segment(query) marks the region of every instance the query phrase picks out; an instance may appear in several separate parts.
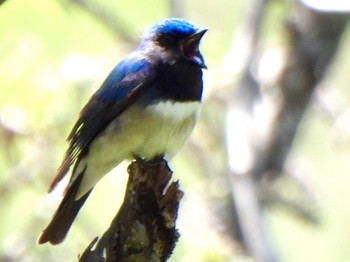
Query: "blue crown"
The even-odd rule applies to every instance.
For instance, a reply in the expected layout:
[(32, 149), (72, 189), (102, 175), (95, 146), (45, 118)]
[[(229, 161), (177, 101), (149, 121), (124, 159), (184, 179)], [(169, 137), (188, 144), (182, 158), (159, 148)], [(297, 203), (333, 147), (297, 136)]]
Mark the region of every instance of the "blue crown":
[(177, 18), (167, 18), (169, 19), (165, 19), (158, 21), (146, 29), (144, 36), (147, 39), (151, 38), (156, 35), (163, 34), (181, 35), (188, 36), (196, 32), (198, 29), (197, 27), (187, 21), (183, 19)]

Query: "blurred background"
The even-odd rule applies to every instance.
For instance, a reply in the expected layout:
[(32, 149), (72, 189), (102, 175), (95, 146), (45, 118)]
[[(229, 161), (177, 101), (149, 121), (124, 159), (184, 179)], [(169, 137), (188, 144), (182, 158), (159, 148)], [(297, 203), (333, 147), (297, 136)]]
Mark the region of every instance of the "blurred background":
[(1, 0), (0, 5), (0, 157), (0, 261), (75, 261), (95, 236), (101, 236), (108, 226), (122, 201), (125, 187), (127, 162), (120, 166), (100, 182), (81, 211), (66, 240), (59, 246), (37, 245), (36, 240), (41, 231), (48, 223), (60, 200), (65, 181), (51, 195), (47, 194), (48, 186), (60, 163), (67, 145), (65, 140), (81, 109), (91, 95), (99, 86), (117, 62), (135, 48), (145, 27), (159, 19), (173, 16), (187, 18), (199, 27), (210, 28), (200, 44), (209, 70), (204, 72), (205, 92), (200, 120), (188, 144), (170, 164), (185, 194), (180, 207), (178, 225), (181, 237), (170, 261), (320, 261), (350, 261), (350, 173), (350, 110), (350, 73), (350, 29), (348, 25), (350, 8), (349, 1), (306, 0), (302, 1), (283, 0), (217, 1), (202, 0), (142, 1), (57, 0), (53, 1), (25, 0)]

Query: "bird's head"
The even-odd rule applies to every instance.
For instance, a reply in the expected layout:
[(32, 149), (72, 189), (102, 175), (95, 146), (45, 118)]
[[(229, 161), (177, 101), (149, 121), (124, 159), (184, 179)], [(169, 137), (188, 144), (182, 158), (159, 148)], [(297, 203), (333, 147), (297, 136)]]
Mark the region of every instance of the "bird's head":
[(183, 19), (173, 18), (161, 20), (150, 26), (144, 33), (142, 43), (152, 43), (153, 46), (157, 46), (161, 51), (163, 58), (171, 60), (184, 59), (192, 62), (202, 68), (207, 69), (203, 58), (199, 50), (199, 44), (202, 37), (208, 29), (200, 29)]

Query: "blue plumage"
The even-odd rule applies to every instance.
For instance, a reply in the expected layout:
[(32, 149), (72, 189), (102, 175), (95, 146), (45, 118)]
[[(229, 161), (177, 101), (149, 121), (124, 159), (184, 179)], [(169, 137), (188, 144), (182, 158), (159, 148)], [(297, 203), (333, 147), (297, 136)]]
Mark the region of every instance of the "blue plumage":
[(144, 36), (145, 39), (149, 39), (154, 36), (158, 34), (170, 34), (180, 36), (186, 36), (190, 35), (194, 33), (198, 30), (198, 28), (194, 26), (194, 25), (183, 19), (175, 18), (170, 18), (172, 19), (167, 19), (161, 20), (155, 23), (148, 28), (147, 28), (145, 33)]
[[(99, 89), (95, 94), (97, 98), (102, 99), (105, 101), (117, 101), (121, 100), (127, 96), (130, 90), (134, 88), (135, 80), (140, 82), (145, 81), (153, 77), (153, 66), (145, 59), (137, 59), (133, 57), (128, 57), (115, 67)], [(125, 79), (127, 75), (129, 79)]]
[(149, 27), (145, 32), (138, 48), (118, 64), (82, 110), (77, 121), (68, 137), (69, 146), (62, 163), (50, 187), (50, 192), (73, 166), (71, 178), (66, 190), (62, 201), (49, 225), (45, 229), (39, 239), (40, 244), (48, 242), (55, 244), (62, 242), (77, 214), (97, 182), (107, 173), (125, 159), (132, 159), (135, 155), (145, 159), (149, 159), (161, 155), (168, 159), (178, 152), (189, 136), (195, 124), (202, 95), (202, 69), (207, 68), (198, 47), (200, 41), (206, 30), (199, 29), (184, 19), (171, 18), (162, 20)]

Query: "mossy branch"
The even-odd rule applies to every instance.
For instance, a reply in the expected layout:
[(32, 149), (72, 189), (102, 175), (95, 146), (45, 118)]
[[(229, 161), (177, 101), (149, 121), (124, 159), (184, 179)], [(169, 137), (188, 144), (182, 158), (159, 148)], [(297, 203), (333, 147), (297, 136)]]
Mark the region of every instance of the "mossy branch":
[(112, 222), (109, 228), (104, 234), (100, 240), (94, 239), (84, 252), (79, 259), (80, 262), (94, 262), (147, 261), (151, 262), (166, 261), (172, 253), (176, 243), (179, 237), (179, 233), (175, 227), (179, 202), (183, 196), (183, 192), (179, 190), (179, 182), (173, 182), (168, 186), (172, 173), (164, 159), (146, 162), (139, 159), (130, 164), (128, 168), (129, 178), (123, 203), (118, 213)]

